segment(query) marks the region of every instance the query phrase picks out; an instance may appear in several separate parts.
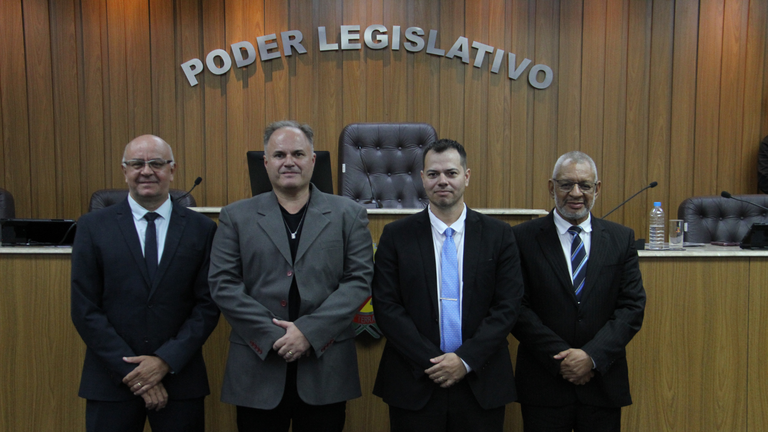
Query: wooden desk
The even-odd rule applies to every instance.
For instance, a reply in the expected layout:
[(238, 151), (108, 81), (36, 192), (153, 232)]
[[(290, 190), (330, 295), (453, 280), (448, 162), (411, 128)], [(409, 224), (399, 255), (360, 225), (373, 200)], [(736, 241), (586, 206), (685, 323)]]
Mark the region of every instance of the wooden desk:
[[(640, 252), (640, 260), (648, 301), (643, 328), (628, 347), (630, 375), (634, 405), (623, 410), (624, 431), (768, 431), (768, 342), (762, 331), (768, 327), (768, 293), (764, 293), (763, 285), (768, 279), (768, 252), (742, 251), (736, 248), (709, 247), (679, 252)], [(0, 368), (3, 383), (0, 387), (0, 431), (80, 431), (84, 429), (85, 402), (76, 396), (85, 348), (70, 319), (70, 248), (0, 248), (0, 273), (4, 279), (0, 315)], [(388, 431), (388, 415), (386, 405), (371, 394), (383, 341), (364, 336), (357, 341), (363, 397), (348, 403), (347, 431)], [(228, 344), (229, 327), (223, 318), (204, 348), (213, 393), (206, 400), (206, 422), (208, 431), (234, 431), (235, 409), (219, 401)], [(518, 403), (507, 406), (506, 431), (522, 431)], [(371, 228), (376, 239), (386, 221), (400, 216), (371, 212)], [(513, 224), (533, 215), (498, 214)], [(516, 342), (510, 337), (510, 349), (514, 356)]]

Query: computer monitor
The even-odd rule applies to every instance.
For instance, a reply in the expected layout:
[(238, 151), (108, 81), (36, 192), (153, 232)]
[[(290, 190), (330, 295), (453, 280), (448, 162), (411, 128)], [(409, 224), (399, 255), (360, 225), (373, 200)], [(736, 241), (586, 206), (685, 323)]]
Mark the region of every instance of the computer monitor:
[[(264, 164), (264, 151), (247, 151), (247, 158), (252, 194), (253, 196), (273, 190)], [(331, 156), (329, 151), (315, 151), (317, 156), (311, 181), (320, 191), (334, 195), (331, 165)]]

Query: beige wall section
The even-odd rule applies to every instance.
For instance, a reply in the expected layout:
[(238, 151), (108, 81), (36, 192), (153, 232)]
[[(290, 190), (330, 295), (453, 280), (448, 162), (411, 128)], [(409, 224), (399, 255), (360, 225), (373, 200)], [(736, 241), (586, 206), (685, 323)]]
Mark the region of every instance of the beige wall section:
[[(768, 133), (768, 79), (766, 75), (768, 0), (656, 1), (461, 0), (423, 1), (411, 0), (259, 1), (89, 0), (75, 1), (4, 0), (0, 7), (0, 185), (14, 193), (19, 217), (77, 217), (86, 210), (90, 193), (102, 187), (125, 187), (118, 161), (124, 144), (136, 134), (152, 132), (171, 142), (180, 165), (174, 187), (188, 189), (198, 175), (205, 179), (194, 195), (201, 206), (220, 206), (250, 195), (244, 151), (261, 147), (261, 131), (268, 122), (289, 117), (311, 124), (317, 132), (317, 149), (336, 153), (338, 134), (350, 122), (424, 121), (433, 124), (440, 136), (456, 139), (468, 148), (473, 175), (469, 205), (476, 207), (551, 208), (545, 184), (558, 153), (582, 148), (596, 159), (605, 186), (594, 212), (600, 216), (652, 180), (661, 184), (610, 217), (631, 227), (644, 238), (651, 202), (661, 200), (670, 215), (691, 194), (756, 193), (757, 142)], [(527, 83), (527, 71), (518, 80), (509, 80), (506, 57), (499, 74), (490, 73), (493, 56), (487, 56), (481, 68), (472, 67), (478, 50), (470, 49), (470, 63), (403, 49), (405, 29), (412, 26), (438, 31), (437, 47), (448, 51), (459, 36), (485, 44), (552, 67), (556, 78), (547, 90), (536, 90)], [(255, 63), (220, 76), (204, 71), (196, 87), (189, 86), (179, 64), (196, 57), (204, 61), (209, 51), (245, 40), (255, 45), (258, 36), (300, 29), (309, 53)], [(320, 52), (317, 28), (325, 25), (331, 42), (339, 42), (339, 25), (371, 26), (401, 27), (400, 49), (362, 50)]]

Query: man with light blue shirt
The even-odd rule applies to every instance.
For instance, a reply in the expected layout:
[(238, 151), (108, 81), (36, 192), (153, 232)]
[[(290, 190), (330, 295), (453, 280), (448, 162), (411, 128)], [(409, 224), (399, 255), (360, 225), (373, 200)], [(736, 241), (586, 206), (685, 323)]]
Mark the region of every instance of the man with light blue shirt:
[(523, 290), (518, 253), (511, 228), (508, 224), (471, 210), (464, 204), (464, 191), (469, 183), (470, 175), (463, 146), (455, 141), (442, 139), (424, 148), (422, 179), (430, 204), (424, 211), (387, 225), (384, 229), (376, 254), (373, 287), (373, 305), (377, 323), (387, 339), (373, 392), (389, 404), (391, 431), (463, 431), (487, 432), (503, 430), (505, 404), (516, 400), (513, 372), (506, 339), (517, 318)]
[(211, 220), (171, 201), (169, 192), (176, 166), (170, 146), (160, 138), (152, 135), (143, 135), (130, 142), (125, 149), (121, 166), (130, 191), (126, 201), (80, 217), (72, 253), (71, 316), (87, 348), (79, 393), (86, 400), (86, 431), (142, 431), (147, 417), (154, 431), (204, 431), (204, 397), (210, 392), (201, 347), (218, 322), (219, 311), (211, 299), (207, 281), (210, 250), (216, 227)]

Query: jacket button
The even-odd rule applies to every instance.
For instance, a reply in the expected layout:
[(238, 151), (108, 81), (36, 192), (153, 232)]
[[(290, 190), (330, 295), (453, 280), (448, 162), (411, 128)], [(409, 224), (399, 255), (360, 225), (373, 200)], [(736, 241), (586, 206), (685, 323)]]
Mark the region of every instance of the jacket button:
[(287, 301), (285, 300), (281, 300), (280, 303), (282, 307), (286, 307), (287, 305)]
[(289, 277), (293, 276), (293, 272), (290, 270), (288, 271), (287, 271), (286, 275)]

